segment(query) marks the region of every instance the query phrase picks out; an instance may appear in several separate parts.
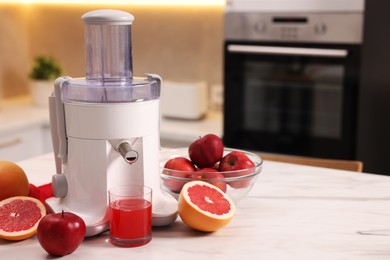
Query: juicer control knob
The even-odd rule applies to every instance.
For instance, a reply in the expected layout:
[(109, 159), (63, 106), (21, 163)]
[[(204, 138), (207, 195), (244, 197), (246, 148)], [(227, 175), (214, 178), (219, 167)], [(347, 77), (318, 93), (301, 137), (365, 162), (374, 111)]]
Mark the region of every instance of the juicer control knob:
[(52, 176), (52, 188), (54, 197), (59, 198), (63, 198), (67, 195), (68, 187), (66, 178), (64, 174), (56, 174)]

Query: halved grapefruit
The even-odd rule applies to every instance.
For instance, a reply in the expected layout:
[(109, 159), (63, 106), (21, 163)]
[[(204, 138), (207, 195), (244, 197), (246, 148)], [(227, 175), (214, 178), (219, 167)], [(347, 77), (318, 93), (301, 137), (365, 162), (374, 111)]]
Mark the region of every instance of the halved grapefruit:
[(196, 230), (208, 232), (213, 232), (227, 225), (232, 219), (236, 210), (235, 206), (230, 198), (221, 190), (217, 187), (204, 181), (191, 181), (184, 185), (181, 191), (178, 202), (178, 212), (183, 222), (190, 227)]
[(45, 207), (42, 202), (37, 199), (31, 197), (23, 196), (16, 196), (0, 201), (0, 238), (8, 240), (22, 240), (28, 238), (32, 236), (36, 233), (38, 224), (42, 217), (46, 215), (46, 211)]

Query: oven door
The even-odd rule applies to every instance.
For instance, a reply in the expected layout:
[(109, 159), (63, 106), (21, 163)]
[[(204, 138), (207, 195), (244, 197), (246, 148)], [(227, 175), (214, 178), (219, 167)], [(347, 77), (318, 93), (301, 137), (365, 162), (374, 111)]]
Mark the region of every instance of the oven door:
[(238, 42), (225, 42), (224, 92), (224, 142), (226, 146), (267, 152), (330, 158), (355, 159), (355, 150), (359, 56), (359, 46), (351, 45), (323, 45), (287, 44), (283, 43), (273, 44)]

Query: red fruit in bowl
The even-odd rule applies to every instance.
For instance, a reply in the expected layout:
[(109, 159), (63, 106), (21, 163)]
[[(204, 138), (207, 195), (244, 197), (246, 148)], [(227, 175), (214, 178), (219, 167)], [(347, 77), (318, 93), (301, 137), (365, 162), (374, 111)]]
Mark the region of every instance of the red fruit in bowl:
[[(226, 172), (224, 177), (238, 177), (247, 175), (255, 172), (255, 165), (249, 157), (245, 153), (238, 151), (232, 151), (221, 159), (219, 166), (219, 171)], [(252, 178), (244, 178), (246, 179), (228, 182), (229, 185), (234, 188), (243, 188), (249, 186)], [(226, 171), (238, 171), (231, 173)]]
[(37, 231), (37, 237), (40, 244), (50, 255), (59, 256), (63, 256), (71, 253), (76, 250), (83, 240), (86, 233), (86, 227), (85, 223), (82, 218), (81, 218), (75, 214), (68, 212), (61, 212), (63, 213), (49, 214), (42, 218), (38, 226)]
[(171, 191), (179, 194), (183, 186), (186, 182), (185, 180), (178, 180), (170, 179), (169, 176), (176, 177), (187, 178), (192, 172), (196, 171), (196, 169), (193, 163), (188, 159), (184, 157), (177, 157), (169, 160), (165, 163), (163, 173), (167, 178), (163, 178), (164, 185)]
[(225, 180), (224, 175), (219, 172), (215, 169), (211, 168), (203, 168), (198, 170), (190, 175), (190, 178), (196, 180), (200, 180), (205, 181), (219, 188), (225, 193), (227, 188)]
[(217, 136), (213, 134), (207, 134), (192, 143), (189, 147), (189, 156), (193, 163), (200, 168), (209, 168), (213, 167), (215, 163), (219, 161), (223, 157), (224, 146), (222, 140)]

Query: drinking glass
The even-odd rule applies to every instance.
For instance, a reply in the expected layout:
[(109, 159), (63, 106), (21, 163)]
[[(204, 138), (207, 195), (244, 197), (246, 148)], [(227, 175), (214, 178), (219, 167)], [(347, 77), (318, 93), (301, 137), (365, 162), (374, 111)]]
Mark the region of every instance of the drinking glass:
[(152, 237), (152, 189), (142, 185), (129, 185), (125, 186), (119, 186), (111, 188), (108, 193), (109, 197), (110, 232), (110, 237), (111, 243), (117, 246), (128, 247), (132, 247), (144, 245), (150, 241)]

